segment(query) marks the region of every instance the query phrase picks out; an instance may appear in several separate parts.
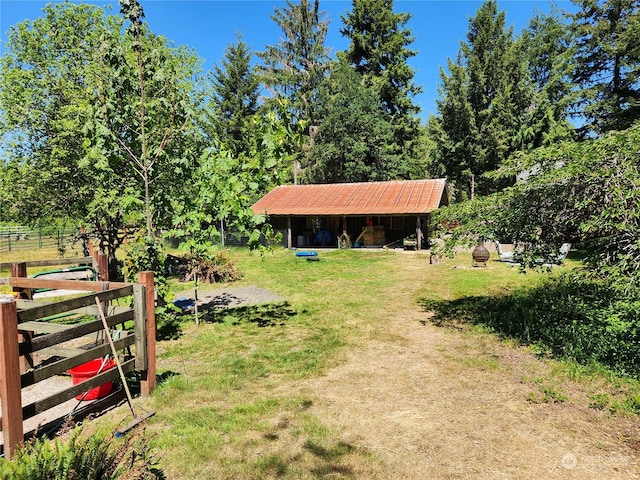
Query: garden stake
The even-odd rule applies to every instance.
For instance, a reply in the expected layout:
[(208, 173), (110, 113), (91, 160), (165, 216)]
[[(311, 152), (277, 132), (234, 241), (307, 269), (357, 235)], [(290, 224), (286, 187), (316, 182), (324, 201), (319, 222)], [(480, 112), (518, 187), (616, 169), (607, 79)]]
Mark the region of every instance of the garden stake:
[(155, 412), (151, 412), (139, 417), (135, 411), (131, 394), (116, 350), (115, 345), (112, 339), (106, 319), (104, 315), (99, 297), (96, 296), (95, 299), (98, 310), (105, 332), (107, 338), (120, 376), (121, 381), (125, 390), (128, 404), (134, 418), (134, 421), (116, 432), (116, 437), (122, 436), (144, 420), (156, 414)]

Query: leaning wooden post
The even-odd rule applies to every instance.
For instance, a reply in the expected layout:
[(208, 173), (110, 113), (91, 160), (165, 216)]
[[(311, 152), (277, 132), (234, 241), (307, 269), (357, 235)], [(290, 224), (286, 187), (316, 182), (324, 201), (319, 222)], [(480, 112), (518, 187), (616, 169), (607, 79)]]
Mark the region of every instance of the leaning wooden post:
[(16, 340), (18, 335), (17, 326), (18, 322), (16, 301), (0, 303), (0, 398), (2, 409), (2, 429), (4, 440), (4, 455), (8, 460), (14, 454), (19, 443), (23, 441), (23, 423), (21, 393), (21, 386), (19, 366), (19, 346)]
[[(11, 277), (27, 278), (27, 264), (23, 262), (21, 263), (13, 263), (11, 266)], [(28, 354), (24, 356), (21, 356), (19, 361), (21, 373), (26, 371), (33, 366), (33, 358)], [(23, 299), (29, 298), (30, 296), (24, 288), (17, 287), (13, 287), (13, 290), (18, 298)], [(32, 338), (32, 334), (25, 331), (17, 335), (18, 342), (23, 342), (30, 343)]]
[(155, 307), (154, 273), (150, 271), (147, 271), (138, 273), (138, 283), (145, 285), (146, 299), (146, 334), (147, 366), (146, 370), (142, 372), (141, 385), (141, 392), (142, 396), (149, 396), (155, 388), (156, 382), (156, 330)]

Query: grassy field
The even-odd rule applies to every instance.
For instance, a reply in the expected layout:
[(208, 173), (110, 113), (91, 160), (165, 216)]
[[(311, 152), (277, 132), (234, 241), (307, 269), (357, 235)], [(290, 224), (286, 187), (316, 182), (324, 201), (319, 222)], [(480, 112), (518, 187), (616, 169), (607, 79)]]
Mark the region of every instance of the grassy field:
[[(151, 399), (138, 399), (135, 404), (140, 411), (157, 411), (145, 425), (169, 479), (345, 478), (388, 478), (387, 459), (378, 450), (345, 440), (342, 424), (328, 419), (328, 409), (320, 410), (317, 390), (310, 386), (341, 368), (358, 352), (367, 352), (372, 344), (401, 349), (407, 342), (403, 329), (409, 325), (420, 334), (420, 327), (429, 323), (429, 313), (419, 308), (422, 299), (455, 299), (471, 295), (497, 295), (534, 285), (548, 273), (525, 273), (492, 260), (486, 268), (473, 268), (468, 252), (432, 265), (426, 253), (386, 251), (321, 251), (318, 262), (309, 262), (284, 249), (264, 258), (240, 249), (233, 253), (244, 276), (234, 286), (257, 285), (286, 298), (286, 303), (246, 310), (195, 326), (188, 318), (181, 325), (181, 335), (173, 340), (161, 340), (158, 345), (158, 387)], [(446, 332), (447, 348), (436, 352), (451, 378), (482, 375), (480, 382), (497, 381), (504, 377), (505, 359), (525, 355), (528, 363), (543, 362), (552, 367), (538, 367), (518, 377), (527, 390), (521, 397), (525, 408), (592, 399), (610, 399), (622, 390), (628, 393), (635, 384), (589, 369), (548, 359), (537, 360), (518, 345), (506, 343), (474, 326), (459, 326)], [(128, 423), (131, 413), (124, 406), (99, 420), (102, 424)], [(352, 395), (347, 386), (341, 395)]]
[[(254, 316), (228, 317), (221, 322), (199, 325), (185, 324), (182, 338), (160, 343), (158, 368), (163, 380), (153, 398), (143, 406), (158, 412), (149, 426), (170, 478), (180, 479), (205, 478), (374, 478), (384, 462), (372, 450), (356, 448), (342, 440), (339, 432), (313, 410), (317, 400), (305, 385), (343, 363), (349, 353), (364, 348), (371, 342), (402, 342), (402, 333), (396, 330), (396, 317), (408, 307), (413, 312), (419, 298), (455, 299), (467, 295), (492, 295), (535, 284), (544, 273), (525, 274), (498, 262), (490, 262), (488, 268), (472, 268), (468, 253), (432, 266), (427, 255), (379, 251), (337, 251), (321, 253), (319, 262), (308, 262), (289, 251), (280, 251), (263, 259), (244, 251), (237, 251), (236, 256), (244, 276), (238, 285), (255, 285), (271, 290), (286, 299), (289, 304), (257, 313), (263, 320), (271, 315), (279, 319), (270, 326), (260, 327)], [(543, 401), (564, 394), (553, 390), (557, 380), (535, 377), (531, 401)], [(461, 368), (491, 367), (494, 360), (470, 355)], [(277, 313), (284, 308), (295, 313), (284, 320)], [(417, 310), (415, 322), (425, 321), (426, 314)], [(552, 376), (565, 376), (557, 371)]]

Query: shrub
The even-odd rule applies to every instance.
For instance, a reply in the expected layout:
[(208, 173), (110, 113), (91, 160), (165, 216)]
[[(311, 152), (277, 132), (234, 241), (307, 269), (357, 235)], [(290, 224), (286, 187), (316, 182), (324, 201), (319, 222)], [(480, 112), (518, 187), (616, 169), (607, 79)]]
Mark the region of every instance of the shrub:
[(76, 427), (65, 442), (61, 436), (53, 440), (38, 438), (23, 445), (11, 461), (4, 460), (0, 461), (0, 479), (5, 480), (148, 480), (167, 478), (158, 466), (157, 458), (151, 454), (150, 447), (142, 429), (133, 430), (128, 436), (117, 438), (113, 435), (104, 436), (99, 431), (89, 435), (83, 435), (81, 427)]
[(640, 299), (630, 294), (623, 296), (607, 284), (587, 279), (579, 275), (568, 274), (547, 280), (534, 288), (518, 290), (508, 295), (495, 297), (468, 297), (451, 301), (423, 301), (424, 308), (435, 312), (433, 319), (436, 323), (465, 322), (485, 326), (498, 333), (517, 339), (526, 344), (534, 344), (558, 356), (586, 364), (594, 361), (600, 363), (621, 374), (638, 377), (640, 370)]
[(212, 283), (231, 282), (239, 279), (241, 274), (230, 254), (229, 250), (220, 250), (213, 248), (193, 248), (191, 252), (180, 259), (178, 269), (181, 276), (181, 280), (186, 282), (196, 280), (200, 282)]

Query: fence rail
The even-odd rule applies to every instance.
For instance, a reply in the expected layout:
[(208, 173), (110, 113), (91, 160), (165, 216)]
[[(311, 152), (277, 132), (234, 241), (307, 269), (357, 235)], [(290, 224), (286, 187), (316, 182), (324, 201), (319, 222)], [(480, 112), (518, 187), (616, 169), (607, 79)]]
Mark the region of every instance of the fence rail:
[(72, 248), (79, 238), (80, 231), (76, 228), (40, 227), (36, 228), (32, 228), (24, 226), (0, 226), (0, 254), (21, 250), (31, 250), (47, 248), (56, 248), (60, 251)]

